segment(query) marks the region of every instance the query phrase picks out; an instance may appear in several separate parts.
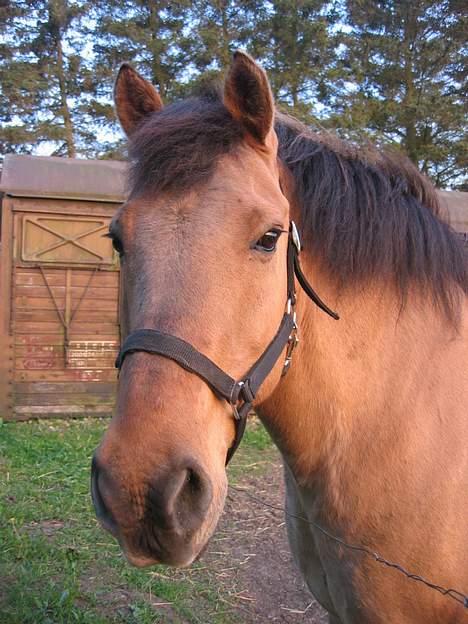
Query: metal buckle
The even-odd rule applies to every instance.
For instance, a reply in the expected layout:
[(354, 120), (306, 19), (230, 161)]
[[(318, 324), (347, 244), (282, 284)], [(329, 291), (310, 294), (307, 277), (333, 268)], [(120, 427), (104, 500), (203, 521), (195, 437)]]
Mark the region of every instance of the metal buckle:
[[(240, 402), (239, 401), (235, 404), (232, 404), (233, 414), (236, 421), (240, 421), (241, 420), (238, 408)], [(240, 389), (244, 386), (244, 382), (243, 381), (239, 381), (237, 385), (238, 385)]]
[(298, 230), (296, 225), (294, 221), (291, 220), (290, 224), (291, 228), (291, 238), (293, 243), (296, 248), (298, 254), (300, 253), (301, 249), (301, 242)]
[(285, 361), (283, 366), (282, 377), (286, 374), (290, 367), (292, 361), (292, 357), (293, 353), (299, 342), (298, 333), (298, 327), (296, 321), (296, 315), (294, 312), (294, 325), (288, 340)]

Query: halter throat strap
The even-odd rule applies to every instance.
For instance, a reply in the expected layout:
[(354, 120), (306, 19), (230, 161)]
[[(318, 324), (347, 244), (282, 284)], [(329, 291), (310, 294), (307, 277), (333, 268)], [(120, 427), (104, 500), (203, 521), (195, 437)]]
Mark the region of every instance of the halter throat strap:
[(287, 263), (287, 299), (286, 310), (276, 334), (263, 353), (240, 380), (236, 380), (226, 373), (209, 358), (183, 339), (154, 329), (140, 329), (133, 332), (124, 341), (115, 364), (120, 370), (126, 356), (130, 353), (141, 351), (165, 357), (174, 361), (186, 370), (200, 377), (218, 397), (225, 400), (232, 406), (236, 428), (235, 438), (227, 454), (226, 465), (230, 460), (242, 438), (244, 432), (248, 414), (252, 408), (258, 390), (275, 365), (286, 347), (286, 357), (283, 370), (283, 375), (289, 369), (294, 349), (298, 344), (295, 306), (296, 302), (295, 275), (305, 292), (318, 307), (337, 320), (339, 316), (325, 305), (312, 288), (303, 275), (299, 262), (300, 240), (295, 224), (291, 220), (288, 238)]

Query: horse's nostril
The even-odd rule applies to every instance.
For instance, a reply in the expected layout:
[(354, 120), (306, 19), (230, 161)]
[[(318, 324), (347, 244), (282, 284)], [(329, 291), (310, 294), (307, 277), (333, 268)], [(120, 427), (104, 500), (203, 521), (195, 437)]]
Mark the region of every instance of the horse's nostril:
[(117, 527), (114, 517), (106, 504), (100, 489), (100, 481), (102, 481), (104, 474), (102, 468), (99, 467), (95, 457), (94, 456), (92, 461), (91, 482), (91, 490), (92, 498), (96, 514), (99, 520), (103, 523), (106, 528), (112, 532), (115, 532)]
[(212, 500), (212, 487), (210, 481), (201, 468), (192, 464), (189, 466), (170, 471), (171, 473), (154, 481), (148, 493), (148, 500), (150, 512), (153, 518), (161, 527), (178, 531), (189, 532), (197, 529), (203, 522)]

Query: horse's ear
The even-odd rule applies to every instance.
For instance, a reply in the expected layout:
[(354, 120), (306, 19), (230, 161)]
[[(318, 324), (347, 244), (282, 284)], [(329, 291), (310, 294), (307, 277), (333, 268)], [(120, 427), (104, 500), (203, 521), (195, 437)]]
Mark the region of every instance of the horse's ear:
[(114, 91), (114, 99), (117, 115), (123, 129), (127, 136), (131, 135), (135, 129), (144, 118), (151, 113), (162, 109), (163, 105), (161, 98), (155, 88), (134, 69), (129, 64), (124, 63), (120, 68), (115, 84)]
[(258, 142), (264, 144), (265, 140), (273, 125), (274, 109), (274, 102), (269, 82), (265, 71), (246, 53), (238, 51), (234, 53), (233, 62), (226, 79), (224, 93), (224, 104), (234, 118), (242, 124), (248, 134)]

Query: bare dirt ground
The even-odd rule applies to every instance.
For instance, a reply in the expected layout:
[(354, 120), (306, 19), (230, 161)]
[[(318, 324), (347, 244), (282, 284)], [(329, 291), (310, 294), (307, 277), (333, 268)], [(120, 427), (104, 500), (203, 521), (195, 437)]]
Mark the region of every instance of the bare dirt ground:
[[(293, 562), (288, 546), (283, 512), (263, 506), (237, 490), (230, 489), (225, 511), (217, 531), (203, 560), (213, 571), (225, 599), (231, 603), (242, 624), (270, 622), (296, 624), (321, 624), (328, 621), (325, 613), (309, 593)], [(259, 475), (243, 474), (238, 483), (238, 487), (246, 489), (257, 497), (282, 509), (284, 500), (284, 487), (281, 462), (276, 456)]]

